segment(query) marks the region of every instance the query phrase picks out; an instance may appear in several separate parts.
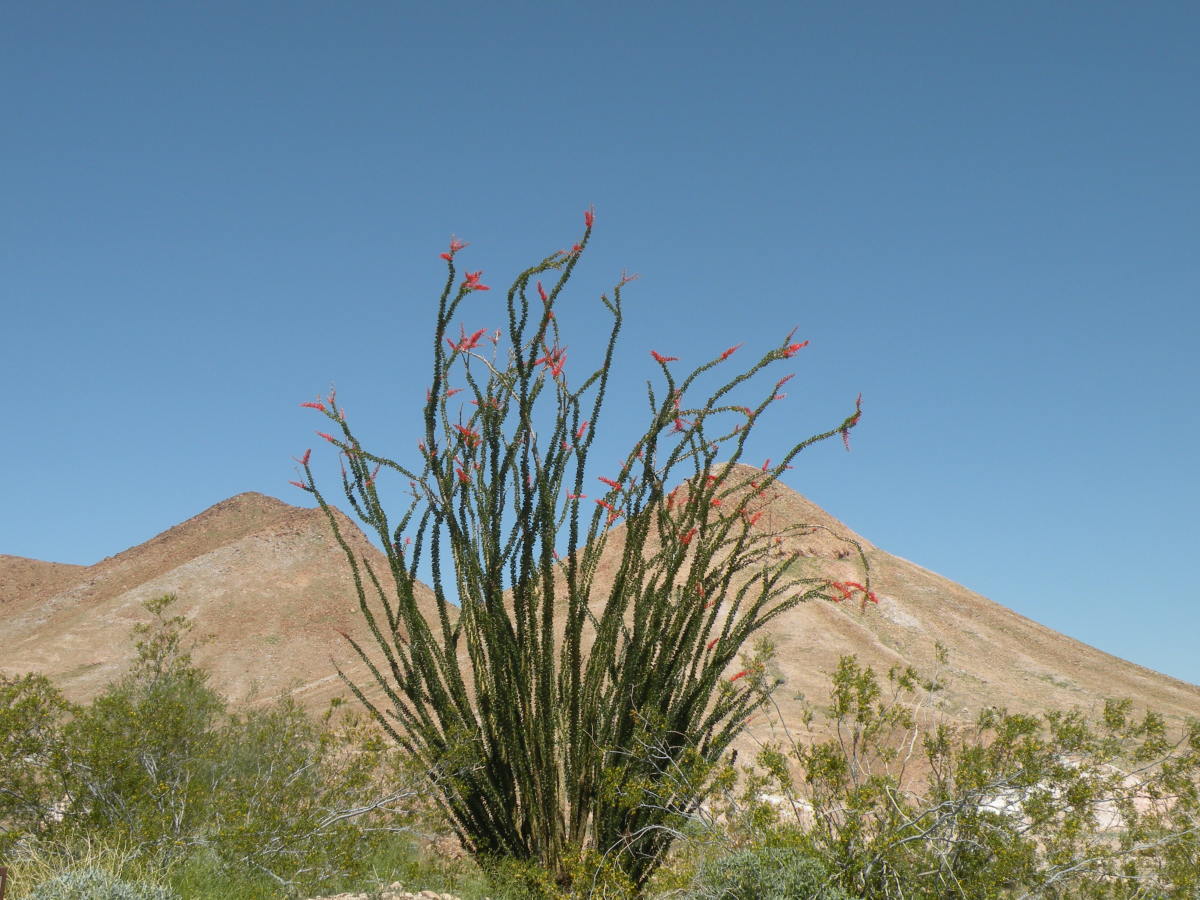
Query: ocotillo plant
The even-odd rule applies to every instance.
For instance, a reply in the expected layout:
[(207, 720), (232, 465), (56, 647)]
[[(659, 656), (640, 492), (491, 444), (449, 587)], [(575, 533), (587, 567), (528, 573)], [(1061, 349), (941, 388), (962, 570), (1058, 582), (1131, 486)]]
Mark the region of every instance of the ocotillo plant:
[[(441, 256), (449, 271), (438, 303), (423, 435), (412, 465), (365, 449), (354, 434), (334, 396), (307, 404), (330, 418), (333, 433), (318, 433), (341, 451), (346, 499), (385, 550), (389, 571), (381, 572), (350, 549), (304, 455), (302, 488), (315, 494), (347, 556), (375, 648), (350, 640), (387, 700), (372, 703), (357, 684), (346, 682), (393, 739), (437, 773), (442, 808), (466, 848), (484, 863), (512, 860), (543, 866), (562, 887), (584, 877), (584, 860), (601, 861), (636, 890), (642, 889), (672, 843), (673, 826), (704, 800), (714, 767), (769, 688), (758, 666), (727, 674), (752, 634), (784, 611), (809, 598), (844, 599), (853, 589), (872, 599), (868, 585), (798, 577), (780, 536), (759, 526), (763, 492), (804, 448), (836, 435), (846, 438), (861, 416), (859, 406), (836, 427), (803, 440), (760, 469), (737, 466), (757, 419), (778, 399), (786, 376), (770, 382), (753, 407), (732, 404), (765, 370), (794, 356), (805, 344), (786, 340), (697, 400), (704, 376), (732, 366), (733, 346), (680, 378), (673, 357), (651, 350), (661, 381), (648, 385), (646, 430), (619, 463), (601, 475), (589, 474), (589, 454), (600, 425), (622, 318), (625, 277), (601, 300), (612, 319), (600, 365), (572, 379), (554, 308), (591, 238), (594, 215), (588, 210), (581, 240), (518, 274), (506, 296), (507, 328), (451, 331), (465, 299), (489, 288), (478, 271), (458, 275), (457, 258), (466, 245), (455, 239)], [(382, 471), (406, 479), (413, 499), (396, 519), (386, 513), (376, 486)], [(436, 619), (423, 616), (415, 583), (424, 565), (431, 574)]]

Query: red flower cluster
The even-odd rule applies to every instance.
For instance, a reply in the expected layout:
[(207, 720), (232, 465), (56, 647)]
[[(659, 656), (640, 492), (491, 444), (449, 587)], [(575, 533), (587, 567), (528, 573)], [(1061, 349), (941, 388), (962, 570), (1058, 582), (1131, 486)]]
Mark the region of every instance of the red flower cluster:
[(620, 517), (621, 513), (610, 504), (602, 500), (596, 500), (597, 505), (609, 511), (606, 524), (611, 525), (616, 519)]
[(483, 273), (482, 270), (474, 272), (466, 272), (464, 278), (462, 288), (466, 290), (479, 291), (491, 290), (489, 286), (480, 283), (480, 279)]
[(455, 424), (454, 427), (471, 447), (481, 439), (479, 433), (461, 425)]
[(544, 347), (545, 355), (533, 361), (535, 365), (544, 364), (550, 371), (553, 377), (557, 377), (561, 375), (565, 364), (566, 354), (566, 348), (561, 348), (557, 347), (550, 349)]
[(459, 241), (456, 237), (452, 236), (448, 253), (444, 252), (439, 256), (446, 261), (451, 261), (456, 253), (469, 245), (465, 242)]
[(839, 596), (834, 598), (834, 602), (839, 602), (849, 599), (857, 592), (861, 592), (863, 596), (862, 605), (865, 609), (866, 602), (878, 603), (878, 598), (876, 593), (868, 589), (860, 583), (851, 581), (841, 582), (836, 582), (832, 581), (828, 584), (839, 592)]
[(653, 350), (650, 351), (652, 356), (658, 363), (663, 364), (673, 361), (678, 361), (678, 357), (668, 356), (664, 356)]
[(460, 339), (457, 344), (449, 338), (446, 338), (446, 342), (450, 345), (451, 349), (462, 352), (477, 348), (479, 344), (479, 339), (486, 333), (487, 329), (480, 329), (469, 336), (465, 334), (465, 329), (460, 325)]
[(745, 344), (740, 343), (727, 349), (721, 354), (720, 359), (722, 361), (727, 359)]

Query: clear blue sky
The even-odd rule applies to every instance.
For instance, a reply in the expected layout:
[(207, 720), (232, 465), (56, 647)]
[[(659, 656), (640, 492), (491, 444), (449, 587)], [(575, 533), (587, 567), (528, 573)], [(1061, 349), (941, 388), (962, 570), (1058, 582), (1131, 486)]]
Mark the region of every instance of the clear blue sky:
[[(634, 403), (652, 371), (650, 347), (695, 361), (740, 340), (763, 352), (794, 327), (812, 343), (795, 360), (790, 405), (763, 426), (762, 451), (839, 420), (864, 393), (864, 418), (848, 455), (836, 441), (807, 452), (788, 482), (874, 542), (1039, 621), (1119, 656), (1200, 683), (1200, 600), (1193, 575), (1197, 528), (1200, 145), (1200, 8), (1194, 3), (572, 3), (60, 2), (8, 3), (0, 14), (0, 304), (0, 350), (6, 413), (0, 453), (0, 553), (87, 564), (135, 545), (228, 496), (252, 489), (303, 504), (290, 458), (313, 444), (320, 417), (296, 405), (335, 385), (366, 443), (404, 455), (413, 444), (428, 367), (432, 305), (445, 274), (438, 256), (452, 233), (473, 242), (462, 261), (500, 287), (522, 266), (576, 239), (587, 205), (597, 207), (596, 235), (566, 305), (572, 354), (599, 352), (594, 298), (626, 268), (643, 276), (629, 288), (620, 387)], [(502, 291), (472, 296), (474, 327), (499, 325)], [(627, 416), (612, 417), (611, 447), (626, 438)]]

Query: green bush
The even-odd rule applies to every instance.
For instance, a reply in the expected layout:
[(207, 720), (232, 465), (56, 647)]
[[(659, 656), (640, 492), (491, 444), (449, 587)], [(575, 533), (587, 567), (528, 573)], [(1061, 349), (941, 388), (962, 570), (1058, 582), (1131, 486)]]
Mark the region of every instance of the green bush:
[[(1177, 897), (1195, 900), (1200, 882), (1200, 722), (1191, 721), (1172, 735), (1161, 717), (1151, 711), (1134, 718), (1129, 701), (1110, 701), (1096, 720), (1076, 711), (1027, 715), (996, 708), (982, 710), (973, 726), (953, 722), (939, 712), (940, 681), (897, 668), (884, 680), (852, 657), (845, 657), (833, 675), (832, 703), (824, 713), (828, 727), (805, 742), (764, 749), (736, 792), (731, 788), (721, 809), (731, 833), (725, 839), (761, 846), (788, 838), (821, 861), (842, 888), (870, 900), (959, 896), (978, 898), (1040, 897), (1071, 898)], [(785, 801), (765, 802), (765, 793)]]
[(178, 900), (179, 895), (168, 888), (125, 881), (110, 872), (97, 868), (83, 868), (62, 873), (38, 885), (27, 896), (27, 900)]
[(0, 674), (0, 858), (4, 858), (12, 847), (24, 836), (37, 833), (51, 826), (55, 819), (54, 804), (65, 792), (59, 775), (62, 768), (62, 723), (70, 707), (45, 676), (33, 674), (12, 678)]
[(762, 847), (733, 852), (705, 863), (697, 874), (690, 895), (693, 900), (851, 900), (850, 895), (832, 884), (833, 880), (821, 862), (798, 850), (772, 847)]
[(175, 598), (168, 594), (146, 604), (154, 619), (136, 628), (136, 658), (128, 674), (109, 686), (88, 707), (70, 708), (44, 678), (34, 676), (0, 681), (0, 775), (12, 788), (0, 791), (0, 851), (9, 850), (13, 864), (33, 854), (61, 861), (49, 874), (83, 868), (70, 862), (79, 846), (120, 847), (158, 870), (172, 869), (194, 856), (229, 872), (265, 877), (277, 891), (318, 889), (361, 876), (399, 834), (412, 829), (427, 806), (421, 780), (390, 743), (382, 741), (357, 713), (314, 721), (289, 699), (233, 715), (191, 658), (186, 619), (168, 615)]

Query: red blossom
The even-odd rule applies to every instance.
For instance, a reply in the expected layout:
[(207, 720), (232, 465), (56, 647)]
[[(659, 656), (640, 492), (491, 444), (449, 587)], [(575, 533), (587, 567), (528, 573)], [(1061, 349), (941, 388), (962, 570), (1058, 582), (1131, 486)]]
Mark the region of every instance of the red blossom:
[(545, 355), (535, 360), (534, 365), (544, 364), (550, 371), (553, 377), (557, 377), (561, 375), (565, 364), (566, 354), (566, 347), (562, 348), (556, 347), (552, 349), (544, 347)]
[(652, 356), (658, 363), (663, 364), (673, 361), (678, 361), (678, 357), (669, 356), (664, 356), (653, 350), (650, 351)]
[(336, 439), (329, 434), (322, 432), (316, 432), (318, 436), (332, 443), (336, 443)]
[(761, 471), (766, 472), (770, 467), (771, 459), (767, 458), (762, 465)]
[(602, 500), (596, 500), (597, 505), (608, 510), (609, 514), (607, 518), (607, 524), (611, 525), (616, 519), (620, 517), (621, 513), (610, 504)]
[(465, 484), (470, 482), (470, 476), (460, 467), (455, 467), (456, 473), (460, 481)]
[(685, 424), (683, 419), (677, 416), (674, 420), (674, 432), (680, 432), (684, 431)]
[(623, 485), (620, 483), (605, 477), (601, 476), (598, 479), (614, 490), (623, 490)]
[(311, 491), (312, 488), (305, 484), (293, 480), (288, 482), (291, 484), (306, 491)]
[(641, 276), (637, 273), (630, 275), (623, 270), (618, 286), (621, 287), (630, 282), (639, 278)]
[(316, 409), (324, 413), (327, 412), (325, 405), (320, 402), (304, 402), (299, 405), (303, 407)]
[(450, 345), (451, 349), (462, 352), (474, 349), (478, 347), (480, 338), (486, 333), (487, 329), (480, 329), (468, 336), (465, 332), (465, 328), (460, 325), (460, 341), (456, 344), (451, 338), (446, 338), (446, 342)]
[(851, 598), (855, 592), (861, 592), (863, 596), (862, 605), (865, 609), (866, 602), (878, 603), (878, 598), (876, 593), (868, 589), (863, 585), (857, 582), (850, 581), (842, 582), (829, 582), (830, 587), (835, 588), (839, 591), (840, 596), (834, 599), (835, 603)]
[(713, 638), (706, 646), (706, 650), (710, 650), (719, 642), (719, 638)]
[(747, 524), (753, 526), (761, 518), (762, 512), (758, 511), (751, 516), (745, 516), (745, 513), (743, 514), (746, 519)]
[(456, 253), (469, 245), (465, 242), (461, 241), (452, 235), (448, 253), (444, 252), (439, 256), (447, 261), (451, 261)]
[(585, 420), (578, 429), (575, 434), (575, 440), (578, 442), (583, 436), (587, 429), (589, 425), (589, 421)]
[(714, 498), (709, 502), (713, 506), (721, 506), (723, 502), (721, 498)]
[(745, 344), (740, 343), (736, 345), (729, 348), (722, 353), (719, 360), (724, 360), (728, 358), (742, 346)]
[(730, 677), (729, 681), (732, 683), (749, 674), (749, 670), (743, 670)]
[(584, 212), (585, 227), (589, 229), (594, 225), (594, 208), (590, 207)]
[(582, 249), (582, 245), (578, 243), (572, 246), (571, 251), (572, 254), (577, 254), (581, 253)]
[(479, 433), (461, 425), (455, 424), (453, 427), (458, 431), (462, 437), (469, 445), (473, 445), (481, 439)]
[(567, 498), (571, 500), (582, 499), (586, 499), (587, 495), (581, 493), (575, 494), (567, 493)]
[(790, 344), (781, 351), (784, 358), (791, 358), (801, 349), (805, 348), (809, 343), (808, 339), (802, 342)]
[(448, 389), (446, 393), (447, 399), (464, 390), (460, 388), (453, 389)]
[(465, 273), (464, 280), (461, 287), (466, 290), (479, 291), (490, 290), (490, 287), (480, 283), (480, 279), (484, 271), (480, 270), (475, 272), (469, 272)]
[(697, 527), (693, 527), (687, 532), (680, 536), (680, 541), (685, 546), (689, 546), (697, 531)]
[(544, 302), (548, 302), (548, 296), (540, 280), (536, 284), (537, 290), (542, 301)]

